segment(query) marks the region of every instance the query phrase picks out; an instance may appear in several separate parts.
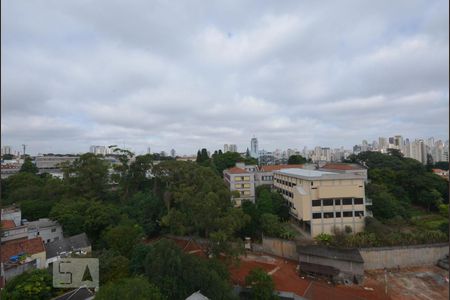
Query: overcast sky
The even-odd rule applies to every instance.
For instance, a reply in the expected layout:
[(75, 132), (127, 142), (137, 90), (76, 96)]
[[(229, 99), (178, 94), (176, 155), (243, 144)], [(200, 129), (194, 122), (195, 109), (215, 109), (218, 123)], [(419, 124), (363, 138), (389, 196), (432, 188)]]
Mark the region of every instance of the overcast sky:
[(175, 149), (179, 154), (189, 154), (204, 146), (211, 150), (222, 148), (224, 143), (236, 143), (239, 151), (245, 151), (253, 135), (258, 137), (261, 149), (313, 147), (317, 145), (349, 148), (363, 139), (371, 141), (381, 136), (430, 137), (448, 139), (449, 105), (449, 1), (372, 1), (174, 1), (56, 0), (36, 1), (1, 1), (1, 109), (1, 142), (18, 149), (24, 142), (31, 153), (88, 151), (90, 145), (124, 144), (139, 153), (150, 147), (155, 151)]

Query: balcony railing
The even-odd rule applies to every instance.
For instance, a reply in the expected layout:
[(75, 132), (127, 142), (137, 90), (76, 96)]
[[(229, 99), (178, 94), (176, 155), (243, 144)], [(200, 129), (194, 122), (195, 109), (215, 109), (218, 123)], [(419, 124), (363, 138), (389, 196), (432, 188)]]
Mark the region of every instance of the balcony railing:
[(366, 212), (366, 216), (371, 217), (373, 217), (373, 212), (368, 210)]
[(373, 205), (372, 200), (373, 199), (367, 198), (366, 199), (365, 204), (368, 205)]

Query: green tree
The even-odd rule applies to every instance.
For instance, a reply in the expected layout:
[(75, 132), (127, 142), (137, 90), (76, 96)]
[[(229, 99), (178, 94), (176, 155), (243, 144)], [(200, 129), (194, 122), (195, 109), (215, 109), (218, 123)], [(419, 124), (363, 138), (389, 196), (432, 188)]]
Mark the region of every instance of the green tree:
[(250, 273), (246, 276), (245, 281), (246, 285), (252, 289), (252, 293), (251, 295), (252, 299), (278, 299), (274, 294), (274, 290), (275, 286), (272, 277), (265, 272), (262, 268), (255, 268), (250, 271)]
[(261, 228), (264, 234), (274, 237), (279, 237), (282, 231), (282, 226), (277, 216), (272, 214), (264, 213), (263, 215), (262, 213), (260, 220), (261, 224)]
[(114, 165), (115, 174), (113, 174), (112, 179), (119, 185), (121, 198), (124, 202), (128, 201), (131, 196), (138, 191), (144, 191), (150, 189), (150, 180), (147, 175), (153, 166), (153, 156), (149, 154), (140, 156), (135, 156), (133, 152), (125, 149), (121, 149), (116, 147), (113, 151), (121, 164)]
[(125, 221), (120, 224), (116, 226), (108, 228), (103, 235), (103, 239), (105, 240), (107, 246), (111, 249), (116, 251), (122, 255), (122, 256), (129, 257), (133, 248), (139, 241), (143, 237), (143, 232), (142, 228), (138, 224), (134, 224), (130, 221)]
[(54, 292), (52, 288), (52, 278), (47, 270), (36, 269), (31, 271), (26, 272), (10, 280), (2, 291), (1, 294), (1, 299), (8, 300), (20, 300), (24, 299), (37, 300), (43, 300), (52, 298), (54, 296)]
[(3, 156), (2, 154), (2, 159), (5, 160), (10, 160), (14, 159), (14, 155), (10, 154), (4, 154)]
[(144, 278), (138, 277), (132, 278), (124, 278), (119, 280), (115, 282), (110, 282), (101, 287), (99, 291), (95, 296), (95, 300), (120, 300), (124, 299), (143, 300), (157, 300), (166, 299), (161, 293), (159, 289), (155, 285), (151, 284)]
[(305, 164), (307, 161), (303, 156), (299, 155), (291, 155), (288, 160), (288, 164)]
[(102, 158), (91, 153), (87, 153), (82, 155), (71, 164), (65, 164), (62, 166), (64, 173), (64, 179), (71, 188), (72, 190), (71, 195), (82, 196), (89, 198), (104, 199), (106, 196), (109, 178), (108, 171), (108, 163)]
[(24, 162), (22, 165), (19, 171), (20, 172), (26, 173), (37, 174), (38, 173), (38, 169), (34, 163), (32, 162), (31, 158), (27, 156), (27, 158), (26, 156)]
[(150, 281), (158, 286), (166, 297), (170, 299), (184, 299), (193, 293), (200, 290), (204, 295), (211, 299), (232, 299), (231, 287), (229, 283), (229, 275), (224, 265), (214, 259), (208, 260), (193, 255), (185, 254), (174, 242), (163, 239), (151, 245), (145, 260), (145, 272)]
[(432, 190), (423, 190), (420, 192), (419, 199), (420, 203), (421, 203), (426, 207), (428, 211), (430, 211), (432, 206), (437, 207), (441, 204), (443, 203), (442, 195), (435, 189), (430, 189)]
[(162, 217), (167, 214), (167, 210), (162, 198), (157, 196), (150, 192), (136, 192), (130, 199), (123, 207), (123, 210), (130, 218), (135, 219), (142, 228), (147, 236), (154, 236), (158, 234), (161, 230), (160, 226), (160, 222)]
[(91, 201), (84, 198), (66, 198), (54, 205), (50, 213), (50, 218), (58, 221), (63, 227), (65, 234), (72, 235), (86, 232), (92, 241), (98, 241), (101, 233), (105, 229), (109, 226), (116, 223), (119, 218), (119, 212), (116, 206), (98, 201)]
[(99, 260), (99, 265), (100, 281), (101, 285), (110, 282), (115, 282), (121, 279), (128, 277), (129, 275), (130, 262), (126, 257), (122, 256), (117, 252), (113, 250), (102, 250), (98, 256)]

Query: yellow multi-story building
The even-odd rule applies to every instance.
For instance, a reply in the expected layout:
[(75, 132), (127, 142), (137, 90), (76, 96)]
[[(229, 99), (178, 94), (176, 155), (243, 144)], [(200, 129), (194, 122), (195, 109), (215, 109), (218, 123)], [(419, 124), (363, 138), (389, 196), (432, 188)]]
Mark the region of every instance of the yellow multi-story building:
[(335, 229), (343, 231), (349, 228), (355, 233), (363, 231), (364, 227), (364, 219), (366, 215), (366, 207), (365, 188), (364, 183), (365, 179), (364, 175), (354, 173), (334, 172), (300, 169), (285, 169), (274, 172), (274, 187), (283, 194), (284, 198), (288, 201), (291, 215), (295, 218), (302, 227), (314, 237), (322, 233), (334, 233)]
[(241, 206), (242, 200), (248, 200), (255, 203), (255, 182), (254, 173), (256, 169), (256, 166), (247, 166), (242, 163), (237, 163), (235, 167), (230, 168), (223, 171), (224, 176), (224, 180), (231, 192), (236, 192), (240, 195), (232, 199), (236, 202), (236, 206)]

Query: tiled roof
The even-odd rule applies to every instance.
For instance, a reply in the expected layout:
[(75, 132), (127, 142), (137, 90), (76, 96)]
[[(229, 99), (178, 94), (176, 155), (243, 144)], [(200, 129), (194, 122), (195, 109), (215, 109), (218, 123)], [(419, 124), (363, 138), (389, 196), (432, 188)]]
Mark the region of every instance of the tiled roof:
[(58, 253), (65, 252), (73, 251), (77, 251), (91, 246), (91, 245), (87, 236), (84, 232), (80, 234), (76, 235), (60, 240), (47, 243), (46, 248), (46, 252), (47, 258), (50, 258), (58, 256)]
[(441, 169), (435, 169), (437, 168), (431, 170), (435, 173), (440, 173), (445, 172), (445, 171)]
[(246, 173), (250, 173), (244, 169), (236, 167), (233, 167), (226, 170), (226, 171), (231, 174), (237, 174)]
[(10, 229), (15, 227), (15, 224), (13, 220), (1, 220), (1, 229)]
[(365, 169), (361, 166), (356, 164), (349, 164), (331, 163), (326, 163), (321, 169), (341, 170), (354, 170)]
[(17, 255), (20, 253), (25, 253), (30, 255), (40, 253), (45, 251), (44, 245), (41, 238), (37, 237), (32, 239), (9, 243), (2, 245), (1, 254), (1, 262), (5, 262), (9, 261), (10, 257)]
[(288, 165), (274, 165), (262, 166), (260, 167), (260, 171), (265, 172), (277, 171), (278, 170), (292, 168), (303, 168), (303, 165), (301, 164), (292, 164)]

